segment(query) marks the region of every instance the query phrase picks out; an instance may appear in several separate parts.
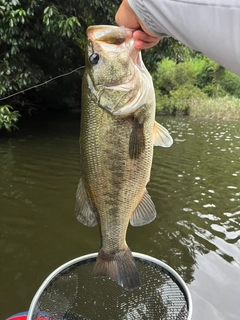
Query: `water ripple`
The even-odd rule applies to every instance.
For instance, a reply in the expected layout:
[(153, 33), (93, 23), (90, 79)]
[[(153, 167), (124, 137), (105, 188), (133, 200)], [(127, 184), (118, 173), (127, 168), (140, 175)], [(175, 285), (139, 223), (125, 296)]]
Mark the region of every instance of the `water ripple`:
[[(239, 124), (234, 122), (210, 121), (185, 118), (163, 118), (156, 119), (170, 131), (174, 140), (174, 145), (170, 149), (155, 148), (150, 182), (147, 187), (157, 209), (157, 218), (153, 223), (139, 228), (129, 227), (127, 241), (133, 250), (149, 254), (166, 262), (176, 270), (192, 288), (198, 313), (194, 315), (193, 320), (203, 319), (202, 314), (207, 315), (204, 319), (221, 319), (236, 320), (239, 313), (238, 301), (239, 289), (236, 279), (240, 277), (240, 220), (239, 157), (240, 143)], [(7, 297), (9, 311), (13, 301), (17, 301), (22, 295), (22, 287), (33, 290), (25, 295), (25, 306), (30, 301), (37, 288), (50, 272), (62, 263), (77, 256), (98, 250), (99, 236), (97, 228), (87, 228), (76, 222), (74, 215), (74, 198), (79, 176), (79, 159), (78, 128), (73, 129), (70, 123), (65, 128), (62, 121), (54, 125), (40, 126), (38, 131), (30, 130), (26, 133), (17, 135), (15, 139), (1, 139), (0, 150), (0, 241), (1, 265), (0, 270), (6, 280), (1, 283), (3, 292)], [(19, 310), (24, 310), (24, 304)]]
[[(189, 245), (190, 232), (195, 241), (196, 250), (202, 250), (204, 245), (204, 250), (214, 250), (224, 259), (233, 261), (239, 266), (239, 235), (240, 219), (239, 215), (240, 205), (240, 196), (238, 179), (239, 169), (239, 152), (240, 142), (237, 133), (238, 127), (233, 123), (206, 122), (204, 121), (196, 122), (183, 119), (180, 123), (172, 121), (170, 131), (174, 138), (174, 146), (167, 150), (155, 149), (152, 174), (149, 188), (161, 213), (170, 209), (173, 221), (182, 227), (188, 229), (188, 236), (181, 240), (181, 244)], [(174, 127), (179, 124), (179, 128)], [(194, 135), (189, 135), (190, 131)]]

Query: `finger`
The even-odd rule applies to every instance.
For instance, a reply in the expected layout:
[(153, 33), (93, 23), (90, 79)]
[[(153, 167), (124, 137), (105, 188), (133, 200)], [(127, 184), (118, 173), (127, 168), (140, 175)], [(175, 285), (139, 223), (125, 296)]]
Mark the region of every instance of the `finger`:
[(137, 30), (133, 32), (133, 38), (136, 38), (134, 39), (140, 40), (147, 43), (155, 43), (157, 44), (161, 39), (161, 37), (159, 37), (147, 34), (143, 31), (141, 30)]
[(151, 36), (147, 34), (141, 30), (136, 30), (138, 31), (134, 31), (133, 36), (133, 37), (135, 40), (135, 47), (138, 49), (147, 49), (152, 47), (156, 45), (161, 39), (161, 37), (153, 36), (151, 34)]
[(135, 40), (135, 44), (134, 45), (136, 49), (142, 50), (149, 49), (156, 45), (158, 43), (153, 42), (155, 43), (144, 42), (140, 40)]

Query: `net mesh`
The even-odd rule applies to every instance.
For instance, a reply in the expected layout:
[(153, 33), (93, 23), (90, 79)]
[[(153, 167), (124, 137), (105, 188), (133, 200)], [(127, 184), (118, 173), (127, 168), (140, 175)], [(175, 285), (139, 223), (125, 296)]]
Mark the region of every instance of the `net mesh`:
[(139, 270), (141, 281), (141, 287), (133, 291), (127, 291), (113, 281), (107, 278), (93, 278), (92, 274), (95, 258), (88, 259), (74, 264), (55, 276), (49, 283), (44, 290), (36, 303), (30, 320), (40, 319), (63, 320), (93, 320), (97, 319), (110, 320), (123, 320), (144, 319), (184, 320), (188, 320), (188, 301), (186, 294), (178, 280), (165, 268), (147, 260), (135, 257), (136, 263)]

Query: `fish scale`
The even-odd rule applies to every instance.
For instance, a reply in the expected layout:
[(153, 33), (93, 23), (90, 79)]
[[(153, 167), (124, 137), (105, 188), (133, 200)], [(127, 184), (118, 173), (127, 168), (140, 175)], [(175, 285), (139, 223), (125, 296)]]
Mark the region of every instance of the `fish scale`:
[[(154, 145), (160, 145), (166, 147), (172, 145), (172, 140), (167, 130), (155, 122), (155, 98), (152, 80), (141, 59), (141, 53), (135, 49), (133, 39), (127, 35), (127, 30), (121, 27), (105, 26), (94, 26), (88, 28), (87, 33), (89, 41), (86, 57), (86, 66), (83, 78), (80, 143), (81, 176), (76, 196), (76, 215), (78, 220), (88, 226), (100, 225), (101, 245), (93, 273), (94, 276), (106, 276), (116, 281), (127, 290), (132, 290), (140, 286), (140, 280), (138, 271), (130, 250), (126, 243), (126, 236), (129, 220), (133, 226), (141, 226), (154, 220), (156, 213), (154, 205), (146, 189), (150, 175)], [(94, 53), (94, 59), (91, 58)]]

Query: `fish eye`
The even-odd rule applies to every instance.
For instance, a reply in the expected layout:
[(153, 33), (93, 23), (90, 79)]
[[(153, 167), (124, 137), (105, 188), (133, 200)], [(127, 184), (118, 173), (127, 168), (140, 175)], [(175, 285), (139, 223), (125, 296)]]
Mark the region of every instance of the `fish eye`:
[(95, 66), (98, 62), (100, 57), (99, 56), (97, 53), (94, 53), (90, 55), (89, 58), (90, 63), (94, 64)]

